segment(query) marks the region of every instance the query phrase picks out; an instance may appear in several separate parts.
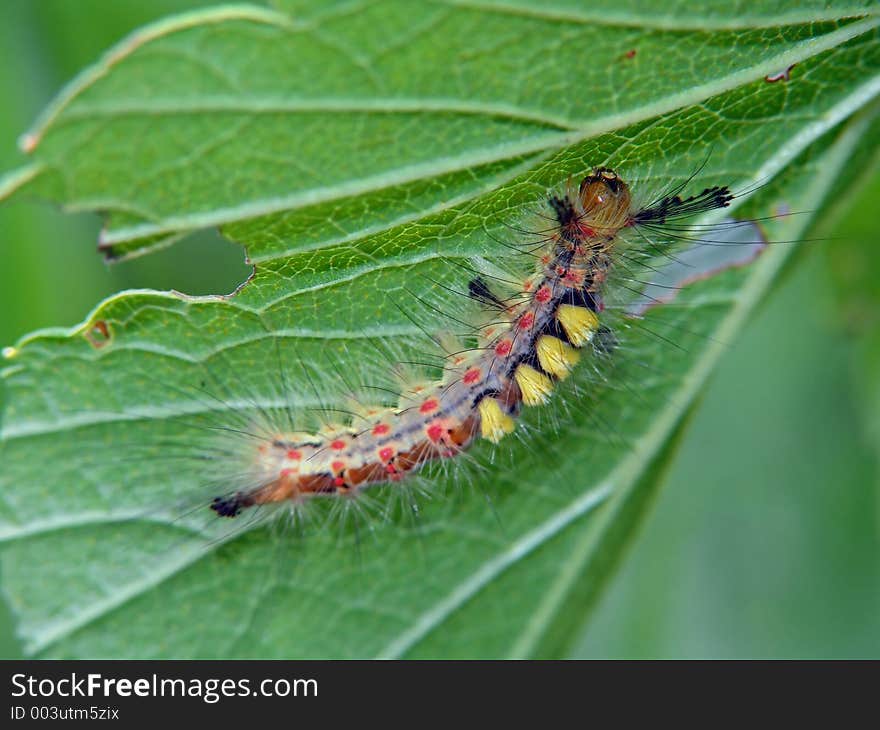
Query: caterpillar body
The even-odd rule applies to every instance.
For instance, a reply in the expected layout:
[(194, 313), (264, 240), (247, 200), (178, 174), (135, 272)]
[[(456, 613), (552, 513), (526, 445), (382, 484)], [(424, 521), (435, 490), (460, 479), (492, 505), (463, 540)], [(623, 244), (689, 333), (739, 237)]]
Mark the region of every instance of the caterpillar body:
[(443, 368), (444, 378), (433, 385), (419, 386), (404, 394), (397, 408), (379, 407), (365, 410), (359, 423), (314, 434), (279, 433), (257, 445), (246, 487), (215, 497), (210, 506), (220, 516), (233, 518), (249, 507), (287, 502), (296, 503), (313, 497), (352, 494), (372, 485), (400, 481), (432, 461), (455, 457), (480, 438), (496, 443), (514, 430), (521, 408), (546, 404), (557, 382), (566, 378), (586, 351), (612, 346), (613, 334), (601, 325), (604, 285), (614, 266), (623, 231), (630, 228), (658, 226), (712, 209), (726, 207), (734, 197), (728, 187), (711, 187), (694, 196), (682, 199), (677, 190), (641, 207), (634, 203), (628, 184), (613, 170), (599, 166), (576, 186), (569, 183), (562, 194), (548, 198), (551, 226), (540, 242), (536, 270), (524, 281), (518, 295), (507, 299), (497, 295), (480, 275), (468, 282), (469, 295), (498, 315), (479, 330), (479, 346), (450, 353)]

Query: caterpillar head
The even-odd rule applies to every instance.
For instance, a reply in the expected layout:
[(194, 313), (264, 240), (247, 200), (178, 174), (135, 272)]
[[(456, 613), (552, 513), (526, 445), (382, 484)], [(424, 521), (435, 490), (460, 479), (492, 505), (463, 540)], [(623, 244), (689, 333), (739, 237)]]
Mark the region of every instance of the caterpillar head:
[(579, 187), (578, 196), (585, 217), (598, 228), (619, 229), (626, 224), (630, 211), (631, 199), (628, 185), (615, 171), (605, 167), (598, 167), (583, 179)]

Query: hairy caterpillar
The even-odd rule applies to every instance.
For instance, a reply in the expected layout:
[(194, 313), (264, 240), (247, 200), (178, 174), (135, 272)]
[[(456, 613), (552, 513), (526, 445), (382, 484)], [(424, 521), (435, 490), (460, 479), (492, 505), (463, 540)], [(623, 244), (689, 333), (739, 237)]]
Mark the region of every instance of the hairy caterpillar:
[(438, 383), (419, 386), (403, 394), (398, 407), (361, 408), (355, 423), (314, 433), (277, 433), (256, 445), (244, 487), (215, 497), (210, 506), (219, 516), (234, 517), (251, 506), (306, 500), (311, 497), (352, 494), (371, 485), (399, 481), (431, 461), (455, 457), (480, 438), (496, 443), (513, 431), (521, 408), (546, 404), (557, 382), (566, 378), (581, 358), (585, 348), (604, 349), (613, 346), (614, 333), (600, 325), (605, 284), (626, 244), (626, 231), (668, 225), (702, 212), (727, 206), (734, 197), (728, 187), (710, 187), (688, 198), (679, 196), (684, 184), (644, 206), (634, 204), (628, 184), (613, 170), (599, 166), (575, 187), (570, 181), (562, 194), (549, 197), (549, 225), (530, 248), (539, 263), (514, 297), (499, 296), (481, 275), (469, 280), (468, 293), (492, 314), (492, 320), (480, 328), (477, 347), (451, 348)]

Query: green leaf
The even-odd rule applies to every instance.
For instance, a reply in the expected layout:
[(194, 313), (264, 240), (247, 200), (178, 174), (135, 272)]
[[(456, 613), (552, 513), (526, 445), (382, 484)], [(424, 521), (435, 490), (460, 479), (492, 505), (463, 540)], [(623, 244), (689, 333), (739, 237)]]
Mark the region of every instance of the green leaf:
[[(688, 303), (651, 311), (645, 329), (631, 327), (609, 382), (583, 379), (567, 390), (565, 412), (527, 414), (527, 443), (475, 448), (477, 459), (495, 462), (462, 480), (480, 488), (453, 492), (450, 478), (434, 472), (420, 531), (395, 520), (373, 525), (357, 549), (351, 530), (312, 529), (304, 542), (260, 529), (229, 534), (179, 506), (205, 494), (206, 467), (178, 456), (198, 453), (204, 440), (192, 423), (235, 426), (256, 407), (315, 407), (313, 383), (342, 398), (336, 370), (367, 380), (378, 342), (412, 354), (431, 346), (424, 332), (448, 328), (449, 322), (408, 296), (410, 288), (438, 302), (448, 286), (462, 290), (469, 274), (453, 264), (479, 256), (505, 265), (512, 253), (499, 242), (514, 211), (595, 164), (609, 164), (650, 191), (687, 177), (712, 152), (696, 183), (766, 184), (749, 203), (749, 214), (816, 210), (831, 190), (875, 113), (880, 83), (876, 17), (833, 22), (827, 11), (784, 2), (738, 21), (719, 4), (652, 19), (635, 5), (620, 5), (610, 22), (560, 3), (553, 12), (526, 3), (414, 4), (381, 2), (366, 6), (303, 4), (291, 16), (242, 6), (175, 18), (135, 34), (71, 84), (24, 139), (33, 161), (0, 182), (4, 194), (45, 196), (72, 210), (96, 209), (107, 215), (101, 244), (112, 257), (136, 255), (208, 224), (246, 244), (255, 274), (234, 296), (191, 298), (172, 293), (129, 291), (103, 302), (80, 328), (37, 332), (10, 350), (3, 375), (8, 391), (0, 442), (4, 587), (29, 652), (55, 656), (526, 656), (558, 653), (564, 628), (578, 624), (588, 596), (625, 544), (659, 481), (647, 476), (724, 349), (792, 249), (773, 245), (754, 265), (693, 286)], [(795, 240), (811, 222), (807, 213), (768, 224), (773, 240)], [(767, 83), (763, 77), (797, 63), (789, 82)], [(395, 487), (374, 490), (379, 505), (389, 502)], [(838, 17), (861, 12), (846, 4)]]

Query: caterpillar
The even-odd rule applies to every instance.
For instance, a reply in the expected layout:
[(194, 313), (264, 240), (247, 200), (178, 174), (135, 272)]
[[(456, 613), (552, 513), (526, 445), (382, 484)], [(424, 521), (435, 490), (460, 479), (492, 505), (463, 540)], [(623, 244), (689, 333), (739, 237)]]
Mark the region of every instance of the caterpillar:
[(614, 346), (614, 332), (601, 324), (606, 283), (626, 242), (626, 231), (665, 226), (709, 210), (727, 207), (735, 196), (727, 186), (708, 187), (689, 197), (679, 195), (688, 181), (645, 205), (637, 206), (626, 181), (609, 167), (596, 167), (575, 186), (570, 180), (561, 194), (553, 194), (547, 199), (549, 227), (542, 231), (534, 251), (537, 264), (515, 297), (498, 295), (484, 277), (477, 275), (468, 282), (468, 295), (496, 316), (478, 331), (478, 346), (450, 352), (438, 383), (416, 387), (402, 397), (398, 407), (363, 408), (360, 422), (315, 433), (278, 433), (256, 445), (245, 487), (214, 497), (210, 506), (218, 516), (231, 518), (254, 506), (300, 502), (315, 497), (354, 494), (373, 485), (400, 482), (432, 461), (450, 459), (464, 452), (479, 438), (495, 444), (514, 431), (520, 410), (547, 404), (557, 383), (567, 378), (583, 357)]

